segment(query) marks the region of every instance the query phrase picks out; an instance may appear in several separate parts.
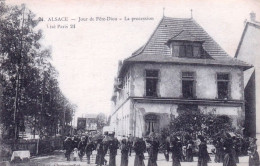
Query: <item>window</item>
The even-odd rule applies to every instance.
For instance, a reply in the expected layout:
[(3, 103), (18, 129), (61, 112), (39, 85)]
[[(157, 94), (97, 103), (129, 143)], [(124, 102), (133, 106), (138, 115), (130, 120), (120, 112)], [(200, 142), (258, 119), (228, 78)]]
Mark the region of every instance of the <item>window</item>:
[(171, 51), (172, 56), (179, 57), (194, 57), (199, 58), (201, 55), (201, 45), (197, 43), (193, 43), (187, 42), (188, 43), (182, 42), (184, 43), (172, 43), (171, 47), (172, 51), (171, 49), (172, 53)]
[(179, 47), (179, 56), (181, 57), (185, 57), (185, 47), (186, 46), (182, 45), (180, 46)]
[(198, 46), (194, 46), (193, 49), (193, 56), (196, 57), (200, 57), (201, 53), (201, 47)]
[(218, 99), (228, 99), (229, 97), (229, 74), (218, 73), (217, 76), (217, 87), (218, 95)]
[(146, 96), (152, 96), (156, 97), (157, 96), (157, 92), (158, 76), (158, 71), (156, 70), (146, 70)]
[(187, 45), (186, 48), (186, 56), (188, 57), (192, 57), (193, 55), (192, 49), (192, 45)]
[(195, 94), (194, 91), (195, 93), (195, 84), (194, 86), (195, 81), (194, 76), (194, 72), (183, 72), (182, 75), (182, 90), (183, 98), (194, 98)]
[(179, 46), (172, 46), (172, 56), (174, 56), (178, 57), (179, 56), (179, 52), (180, 48)]

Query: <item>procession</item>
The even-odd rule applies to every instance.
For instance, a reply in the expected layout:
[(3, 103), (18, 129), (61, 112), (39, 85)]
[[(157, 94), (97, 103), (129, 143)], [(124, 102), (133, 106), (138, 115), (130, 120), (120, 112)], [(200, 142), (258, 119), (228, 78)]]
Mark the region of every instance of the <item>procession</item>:
[[(164, 160), (172, 163), (172, 166), (181, 166), (183, 163), (194, 162), (194, 157), (198, 157), (197, 166), (206, 166), (210, 163), (223, 163), (223, 166), (236, 166), (239, 162), (239, 157), (244, 156), (249, 156), (249, 166), (259, 166), (259, 155), (257, 151), (256, 138), (247, 138), (245, 139), (234, 136), (233, 137), (228, 133), (223, 133), (223, 135), (212, 140), (208, 140), (204, 137), (200, 135), (194, 139), (188, 135), (181, 139), (177, 136), (171, 135), (164, 139), (155, 133), (151, 133), (147, 138), (135, 138), (130, 135), (128, 136), (123, 136), (120, 141), (114, 137), (115, 133), (104, 132), (104, 134), (87, 135), (80, 138), (75, 136), (73, 137), (67, 137), (64, 141), (65, 159), (68, 161), (78, 161), (90, 164), (90, 158), (94, 151), (96, 151), (95, 165), (100, 166), (105, 165), (112, 166), (116, 166), (116, 155), (121, 154), (120, 162), (120, 166), (128, 166), (128, 160), (129, 156), (134, 155), (134, 166), (145, 166), (144, 162), (145, 158), (144, 153), (148, 153), (148, 162), (147, 166), (157, 166), (157, 159), (159, 153), (163, 154), (165, 158)], [(209, 143), (213, 144), (213, 148), (211, 148), (209, 152), (207, 145)], [(104, 159), (107, 153), (109, 156), (109, 160)], [(81, 160), (85, 154), (87, 161)], [(211, 160), (210, 155), (214, 157), (213, 161)]]
[(118, 2), (118, 0), (92, 2), (85, 0), (74, 1), (52, 0), (39, 1), (27, 0), (0, 0), (0, 166), (260, 166), (259, 156), (260, 122), (260, 98), (259, 94), (260, 54), (260, 22), (257, 16), (260, 12), (260, 1), (250, 0), (246, 2), (239, 0), (216, 1), (212, 0), (198, 1), (186, 0), (182, 3), (177, 0), (153, 2)]

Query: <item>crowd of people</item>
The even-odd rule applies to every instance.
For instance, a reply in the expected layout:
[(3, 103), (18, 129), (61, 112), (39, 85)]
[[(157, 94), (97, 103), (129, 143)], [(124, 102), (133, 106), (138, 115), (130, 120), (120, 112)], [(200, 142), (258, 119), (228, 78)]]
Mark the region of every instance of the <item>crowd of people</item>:
[[(198, 158), (198, 166), (207, 166), (211, 159), (208, 150), (207, 145), (210, 141), (202, 135), (197, 136), (195, 141), (191, 136), (187, 140), (173, 135), (163, 139), (159, 138), (155, 133), (151, 133), (147, 138), (134, 138), (130, 135), (119, 141), (115, 136), (114, 132), (110, 134), (106, 132), (102, 135), (84, 136), (80, 139), (77, 137), (67, 137), (64, 141), (65, 156), (68, 161), (72, 159), (82, 161), (83, 156), (86, 155), (88, 164), (90, 164), (90, 158), (94, 150), (96, 150), (96, 155), (95, 164), (99, 166), (103, 165), (116, 166), (116, 155), (119, 148), (121, 152), (121, 162), (120, 166), (128, 166), (128, 159), (131, 155), (132, 149), (135, 153), (134, 166), (145, 166), (144, 160), (145, 158), (144, 153), (148, 152), (148, 166), (157, 166), (157, 160), (159, 151), (163, 152), (166, 161), (169, 161), (170, 155), (171, 153), (172, 162), (172, 166), (181, 166), (181, 162), (192, 162), (195, 154)], [(243, 139), (236, 137), (232, 137), (229, 133), (225, 133), (225, 135), (221, 137), (217, 137), (211, 142), (215, 147), (212, 151), (215, 157), (213, 162), (219, 163), (223, 163), (223, 166), (236, 166), (239, 161), (239, 156), (244, 155), (249, 155), (249, 166), (259, 166), (259, 156), (257, 152), (256, 138), (251, 138)], [(107, 152), (109, 155), (109, 163), (105, 158)], [(194, 146), (199, 150), (194, 150)]]

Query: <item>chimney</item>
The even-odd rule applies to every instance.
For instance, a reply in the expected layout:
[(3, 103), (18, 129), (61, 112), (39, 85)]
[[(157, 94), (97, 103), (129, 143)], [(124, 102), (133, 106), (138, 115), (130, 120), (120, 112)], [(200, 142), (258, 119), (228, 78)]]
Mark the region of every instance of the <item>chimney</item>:
[(250, 20), (251, 22), (255, 22), (256, 20), (256, 14), (252, 11), (250, 14)]

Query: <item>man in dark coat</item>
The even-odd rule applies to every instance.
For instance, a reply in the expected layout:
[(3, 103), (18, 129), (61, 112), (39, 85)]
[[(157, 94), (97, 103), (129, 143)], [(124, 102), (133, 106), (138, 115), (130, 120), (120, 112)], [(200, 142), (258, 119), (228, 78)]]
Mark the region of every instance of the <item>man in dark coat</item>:
[(160, 147), (163, 151), (166, 161), (169, 161), (169, 157), (170, 145), (169, 139), (165, 138), (167, 139), (164, 139), (164, 140), (160, 146)]
[(137, 138), (136, 142), (135, 140), (134, 146), (133, 148), (136, 154), (135, 157), (134, 162), (134, 166), (145, 166), (144, 163), (144, 153), (146, 149), (146, 145), (144, 141), (140, 138)]
[(104, 132), (104, 137), (102, 141), (103, 143), (103, 149), (104, 151), (103, 156), (104, 160), (103, 158), (105, 165), (107, 163), (107, 159), (106, 161), (105, 156), (107, 154), (109, 146), (109, 139), (108, 132)]
[(112, 138), (109, 142), (109, 152), (110, 150), (109, 157), (109, 166), (116, 166), (116, 160), (117, 150), (119, 145), (119, 141), (114, 137), (115, 133), (114, 132), (111, 136)]
[(120, 166), (128, 166), (128, 155), (129, 149), (128, 144), (126, 140), (127, 139), (123, 139), (121, 145), (121, 162)]
[(207, 166), (207, 164), (210, 160), (209, 153), (208, 155), (207, 149), (207, 145), (205, 140), (203, 136), (201, 136), (199, 137), (200, 141), (199, 147), (198, 158), (198, 166)]
[(224, 157), (223, 166), (236, 166), (236, 162), (235, 157), (233, 151), (234, 153), (234, 147), (232, 137), (230, 136), (231, 135), (227, 133), (226, 136), (225, 140), (223, 145), (225, 153)]
[(152, 137), (151, 140), (147, 140), (148, 143), (150, 143), (150, 148), (148, 150), (149, 158), (148, 162), (148, 166), (157, 166), (157, 160), (159, 149), (159, 141), (154, 137)]
[(69, 160), (70, 162), (70, 155), (73, 150), (73, 143), (71, 138), (69, 137), (67, 137), (64, 141), (65, 156), (68, 162)]
[(127, 143), (129, 148), (129, 156), (131, 156), (132, 149), (133, 145), (133, 138), (130, 133), (129, 135)]
[(82, 137), (81, 140), (78, 145), (78, 149), (79, 153), (78, 153), (80, 160), (81, 162), (84, 155), (86, 145), (85, 142), (86, 144), (84, 137)]
[(95, 145), (93, 141), (89, 141), (85, 148), (85, 150), (87, 158), (87, 164), (90, 164), (90, 156), (92, 155), (92, 151), (95, 150)]

